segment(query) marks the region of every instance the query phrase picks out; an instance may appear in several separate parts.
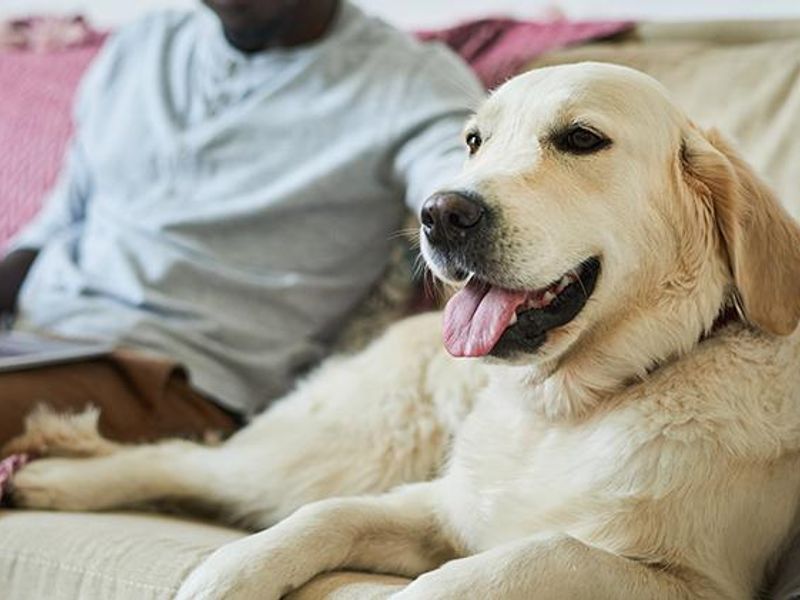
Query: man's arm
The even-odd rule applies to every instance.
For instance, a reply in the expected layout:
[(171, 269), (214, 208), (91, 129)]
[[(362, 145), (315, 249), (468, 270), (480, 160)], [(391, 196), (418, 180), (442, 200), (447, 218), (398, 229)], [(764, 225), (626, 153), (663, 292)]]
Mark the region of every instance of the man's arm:
[(58, 182), (44, 202), (42, 209), (10, 242), (9, 252), (0, 262), (0, 329), (5, 318), (15, 313), (20, 291), (30, 270), (40, 251), (49, 241), (62, 232), (75, 227), (81, 227), (85, 217), (86, 205), (91, 193), (91, 180), (89, 167), (77, 140), (73, 139), (67, 154)]
[(30, 269), (38, 254), (38, 250), (28, 249), (21, 249), (10, 252), (0, 263), (0, 315), (11, 314), (15, 311), (19, 291)]
[(10, 242), (8, 253), (0, 262), (0, 330), (8, 316), (15, 314), (20, 291), (30, 270), (40, 251), (51, 239), (67, 229), (80, 226), (84, 218), (87, 199), (90, 191), (88, 170), (77, 144), (73, 141), (57, 184), (43, 204), (42, 210)]
[(430, 48), (425, 63), (415, 71), (403, 94), (400, 107), (395, 110), (397, 143), (393, 163), (394, 178), (405, 188), (407, 205), (416, 215), (428, 196), (450, 182), (460, 171), (467, 154), (462, 132), (467, 120), (485, 99), (485, 92), (477, 78), (459, 58), (442, 48)]

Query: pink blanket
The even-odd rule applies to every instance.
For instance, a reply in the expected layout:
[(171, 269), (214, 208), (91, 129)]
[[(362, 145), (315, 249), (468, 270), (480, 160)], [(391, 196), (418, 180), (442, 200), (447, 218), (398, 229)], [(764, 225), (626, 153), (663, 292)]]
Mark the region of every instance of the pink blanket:
[(86, 28), (81, 22), (69, 18), (60, 29), (52, 20), (24, 21), (6, 25), (0, 29), (0, 144), (0, 251), (9, 236), (36, 213), (46, 192), (53, 184), (60, 166), (64, 149), (71, 132), (71, 104), (75, 89), (83, 73), (103, 42), (103, 36)]
[[(37, 211), (46, 192), (54, 183), (70, 131), (70, 107), (75, 89), (84, 71), (103, 43), (103, 36), (87, 27), (81, 19), (39, 19), (6, 24), (0, 27), (0, 165), (0, 252), (8, 238)], [(493, 87), (514, 74), (526, 63), (541, 53), (560, 47), (614, 34), (630, 27), (627, 23), (616, 22), (580, 23), (564, 21), (546, 22), (523, 22), (506, 19), (488, 19), (471, 22), (451, 29), (418, 33), (421, 38), (441, 40), (450, 45), (471, 64), (487, 87)]]

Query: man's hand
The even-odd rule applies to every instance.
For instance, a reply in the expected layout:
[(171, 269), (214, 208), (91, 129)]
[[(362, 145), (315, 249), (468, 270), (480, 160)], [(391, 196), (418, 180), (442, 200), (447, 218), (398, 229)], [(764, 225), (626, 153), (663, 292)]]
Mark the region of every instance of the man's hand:
[(19, 291), (30, 269), (38, 254), (38, 250), (22, 249), (11, 253), (0, 262), (0, 316), (11, 314), (15, 311)]

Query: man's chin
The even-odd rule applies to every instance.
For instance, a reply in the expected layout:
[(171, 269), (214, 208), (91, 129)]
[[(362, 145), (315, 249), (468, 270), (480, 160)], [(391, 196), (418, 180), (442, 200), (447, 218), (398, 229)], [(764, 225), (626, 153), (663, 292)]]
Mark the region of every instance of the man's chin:
[(281, 19), (267, 26), (257, 28), (249, 27), (242, 27), (238, 28), (230, 26), (223, 22), (223, 29), (226, 39), (230, 45), (239, 50), (246, 53), (252, 53), (264, 50), (272, 46), (276, 43), (284, 29), (284, 23)]
[(288, 26), (290, 14), (284, 9), (278, 9), (272, 15), (254, 14), (253, 7), (246, 3), (242, 4), (220, 0), (203, 0), (204, 4), (213, 12), (220, 21), (227, 41), (230, 45), (239, 50), (250, 53), (263, 50), (275, 44)]

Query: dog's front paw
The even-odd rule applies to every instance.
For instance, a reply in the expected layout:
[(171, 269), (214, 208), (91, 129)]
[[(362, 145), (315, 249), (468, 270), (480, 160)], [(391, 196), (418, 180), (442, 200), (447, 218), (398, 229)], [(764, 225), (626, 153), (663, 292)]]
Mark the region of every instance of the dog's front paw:
[(241, 552), (240, 544), (234, 542), (217, 550), (189, 575), (179, 589), (175, 600), (279, 600), (288, 589), (277, 584), (280, 576), (274, 573), (267, 573), (265, 565), (258, 561), (254, 564), (248, 557), (246, 552)]
[(99, 483), (85, 467), (85, 460), (73, 459), (42, 459), (28, 464), (12, 478), (10, 493), (10, 504), (15, 507), (26, 508), (79, 511), (96, 509), (103, 496), (103, 490), (98, 487)]

